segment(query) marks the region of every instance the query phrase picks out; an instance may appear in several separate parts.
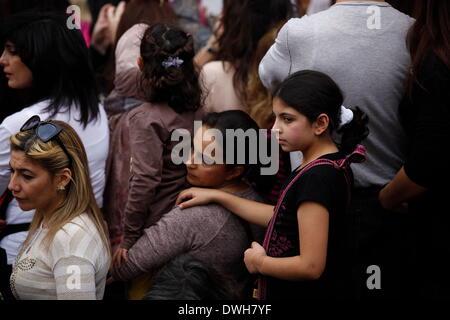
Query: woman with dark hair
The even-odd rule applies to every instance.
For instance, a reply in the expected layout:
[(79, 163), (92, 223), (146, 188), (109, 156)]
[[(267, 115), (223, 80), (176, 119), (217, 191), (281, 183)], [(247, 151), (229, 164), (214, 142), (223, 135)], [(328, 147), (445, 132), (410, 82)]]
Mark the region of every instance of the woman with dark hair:
[[(20, 13), (25, 12), (41, 13), (50, 12), (66, 17), (66, 10), (70, 5), (69, 1), (65, 0), (0, 0), (0, 52), (3, 52), (2, 44), (6, 41), (1, 39), (4, 35), (2, 31), (9, 16)], [(8, 88), (6, 79), (3, 73), (0, 76), (0, 107), (0, 123), (8, 116), (20, 110), (29, 104), (29, 93), (27, 89), (10, 91)]]
[(450, 22), (450, 5), (449, 1), (427, 0), (417, 2), (416, 21), (410, 30), (408, 40), (412, 61), (411, 71), (408, 82), (408, 90), (400, 109), (403, 124), (409, 139), (409, 148), (404, 165), (394, 178), (380, 193), (380, 201), (385, 208), (403, 210), (407, 208), (411, 223), (407, 231), (411, 231), (414, 250), (412, 275), (416, 276), (414, 282), (414, 292), (419, 296), (437, 298), (450, 298), (450, 277), (448, 271), (450, 267), (450, 219), (448, 213), (448, 204), (450, 172), (448, 164), (442, 154), (450, 139)]
[[(0, 193), (5, 192), (10, 176), (9, 165), (10, 157), (9, 136), (18, 131), (23, 123), (33, 115), (39, 115), (41, 119), (52, 119), (61, 120), (71, 125), (81, 138), (87, 151), (91, 180), (98, 206), (102, 207), (105, 178), (105, 164), (108, 151), (109, 136), (107, 119), (105, 111), (98, 103), (93, 74), (88, 57), (88, 50), (80, 31), (67, 29), (65, 18), (48, 14), (27, 13), (12, 17), (4, 32), (4, 49), (0, 59), (0, 65), (7, 80), (8, 91), (28, 90), (30, 99), (26, 107), (4, 119), (0, 126)], [(6, 264), (11, 265), (21, 244), (26, 239), (28, 225), (34, 214), (34, 210), (26, 212), (19, 208), (17, 201), (13, 200), (6, 206), (6, 226), (1, 233), (0, 247), (6, 251)], [(3, 264), (1, 269), (8, 268)]]
[[(242, 261), (243, 253), (253, 240), (260, 241), (262, 231), (245, 222), (222, 206), (211, 204), (188, 209), (182, 212), (177, 206), (168, 212), (156, 223), (145, 229), (143, 234), (127, 253), (127, 262), (113, 269), (114, 278), (122, 280), (130, 280), (147, 273), (153, 273), (181, 254), (188, 254), (225, 276), (224, 285), (231, 288), (236, 298), (247, 299), (251, 293), (250, 277)], [(251, 150), (258, 142), (247, 139), (242, 143), (235, 143), (233, 134), (229, 137), (227, 132), (240, 130), (258, 137), (258, 127), (248, 114), (239, 110), (232, 110), (219, 113), (210, 113), (203, 119), (202, 126), (196, 131), (191, 148), (191, 157), (186, 164), (187, 172), (187, 182), (193, 186), (208, 188), (209, 191), (218, 190), (254, 201), (262, 201), (245, 180), (246, 176), (259, 166), (251, 163)], [(231, 155), (227, 153), (233, 144), (233, 162), (224, 163)], [(222, 139), (212, 140), (212, 135), (219, 131)], [(214, 149), (216, 158), (212, 159), (208, 150)], [(244, 153), (246, 158), (238, 163), (238, 159)], [(206, 283), (207, 287), (215, 283)], [(182, 276), (178, 281), (184, 281)]]
[[(292, 5), (290, 0), (251, 0), (239, 1), (225, 0), (223, 10), (216, 33), (209, 42), (208, 47), (202, 50), (196, 57), (197, 64), (202, 67), (201, 77), (205, 86), (206, 96), (205, 107), (210, 111), (218, 112), (230, 109), (239, 109), (247, 111), (247, 83), (252, 66), (259, 63), (256, 59), (255, 54), (259, 41), (267, 32), (292, 16)], [(206, 64), (209, 60), (218, 60)]]
[(173, 207), (177, 195), (185, 183), (186, 170), (184, 166), (175, 164), (172, 160), (171, 154), (176, 142), (171, 140), (172, 132), (177, 129), (184, 129), (192, 134), (195, 120), (200, 120), (202, 116), (201, 90), (198, 79), (198, 75), (193, 64), (194, 50), (192, 37), (179, 28), (168, 24), (158, 23), (146, 29), (141, 41), (138, 65), (141, 71), (140, 94), (147, 102), (132, 110), (128, 113), (130, 148), (130, 173), (128, 195), (124, 215), (124, 236), (120, 245), (115, 252), (114, 257), (115, 264), (120, 265), (122, 258), (126, 258), (126, 253), (142, 234), (145, 228), (157, 222), (163, 214), (169, 211)]
[[(286, 181), (276, 206), (269, 205), (245, 199), (217, 190), (209, 190), (193, 188), (181, 192), (176, 202), (182, 209), (214, 202), (218, 203), (247, 221), (267, 228), (263, 247), (255, 241), (245, 253), (244, 261), (250, 273), (259, 275), (257, 299), (295, 299), (340, 298), (350, 294), (349, 281), (349, 260), (351, 256), (346, 237), (346, 214), (353, 185), (353, 178), (350, 163), (363, 161), (365, 157), (364, 147), (357, 145), (368, 135), (367, 118), (359, 109), (352, 110), (342, 107), (343, 97), (339, 88), (331, 78), (319, 72), (306, 70), (295, 73), (286, 79), (274, 92), (273, 111), (276, 117), (274, 129), (279, 131), (279, 143), (284, 151), (303, 151), (304, 161), (290, 176)], [(335, 142), (333, 136), (335, 131), (341, 134), (341, 141)]]

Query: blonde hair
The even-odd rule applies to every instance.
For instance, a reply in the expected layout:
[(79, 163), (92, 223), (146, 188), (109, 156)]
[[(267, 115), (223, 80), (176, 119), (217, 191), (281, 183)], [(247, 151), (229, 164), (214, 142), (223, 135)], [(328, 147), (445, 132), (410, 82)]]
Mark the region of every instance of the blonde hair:
[[(83, 145), (79, 137), (72, 127), (61, 121), (52, 120), (44, 122), (50, 122), (59, 125), (62, 129), (58, 136), (59, 139), (66, 149), (70, 156), (71, 160), (58, 143), (53, 139), (45, 143), (35, 136), (34, 130), (29, 130), (22, 132), (18, 132), (10, 137), (11, 150), (20, 151), (24, 152), (27, 158), (33, 161), (49, 172), (53, 177), (67, 167), (72, 171), (71, 181), (66, 187), (64, 200), (49, 217), (48, 222), (48, 232), (44, 239), (44, 243), (49, 247), (57, 232), (61, 230), (65, 224), (84, 213), (88, 215), (96, 227), (105, 246), (110, 253), (110, 246), (101, 211), (96, 202), (90, 180), (88, 164), (86, 153)], [(30, 241), (31, 238), (43, 221), (44, 213), (37, 210), (31, 223), (28, 235), (22, 247), (25, 248)]]
[(278, 32), (282, 25), (281, 23), (278, 27), (273, 28), (262, 37), (259, 42), (256, 51), (252, 64), (250, 68), (250, 72), (248, 76), (248, 80), (246, 92), (245, 105), (249, 111), (249, 115), (255, 120), (260, 128), (265, 129), (270, 129), (272, 120), (272, 96), (270, 91), (266, 89), (259, 78), (258, 69), (260, 63), (263, 58), (276, 39)]

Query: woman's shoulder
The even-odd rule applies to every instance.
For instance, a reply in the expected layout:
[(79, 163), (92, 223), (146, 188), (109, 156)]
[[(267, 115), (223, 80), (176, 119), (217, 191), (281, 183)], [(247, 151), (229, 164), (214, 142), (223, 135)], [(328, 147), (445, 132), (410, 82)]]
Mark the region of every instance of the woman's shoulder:
[[(310, 184), (312, 183), (317, 184), (321, 184), (334, 185), (345, 180), (342, 180), (345, 178), (343, 169), (339, 169), (330, 162), (325, 162), (305, 170), (301, 174), (301, 178), (297, 179), (295, 182), (296, 185)], [(340, 153), (335, 153), (322, 157), (322, 159), (334, 161), (338, 160), (342, 158)], [(291, 178), (295, 177), (300, 172), (296, 171), (292, 173)]]
[(30, 118), (34, 115), (38, 115), (42, 117), (44, 110), (48, 105), (48, 100), (42, 101), (34, 104), (30, 106), (26, 107), (19, 111), (5, 118), (1, 124), (1, 126), (5, 128), (13, 134), (19, 131), (23, 124)]
[(81, 214), (65, 224), (60, 230), (56, 233), (54, 241), (61, 243), (73, 245), (75, 243), (86, 241), (86, 239), (91, 239), (100, 240), (100, 234), (95, 225), (91, 219), (87, 214)]
[(54, 267), (61, 259), (68, 258), (73, 258), (86, 260), (94, 266), (102, 265), (106, 265), (108, 260), (108, 250), (102, 241), (99, 230), (95, 226), (93, 222), (88, 216), (87, 214), (82, 214), (65, 224), (55, 235), (49, 248), (50, 260), (53, 266)]
[(235, 195), (246, 199), (255, 201), (260, 202), (264, 202), (263, 198), (257, 193), (253, 187), (250, 187), (242, 191), (234, 193)]
[(130, 121), (142, 123), (147, 123), (160, 122), (160, 120), (165, 114), (170, 113), (175, 113), (166, 103), (155, 103), (145, 102), (133, 109), (128, 112), (128, 118)]
[(309, 36), (308, 32), (314, 31), (313, 24), (318, 18), (317, 14), (311, 16), (305, 15), (300, 18), (292, 18), (287, 21), (283, 26), (280, 31), (280, 33), (288, 33), (290, 37), (298, 37)]
[(235, 71), (233, 67), (229, 62), (223, 61), (212, 61), (205, 64), (202, 69), (202, 73), (205, 77), (211, 74), (225, 74), (233, 76)]

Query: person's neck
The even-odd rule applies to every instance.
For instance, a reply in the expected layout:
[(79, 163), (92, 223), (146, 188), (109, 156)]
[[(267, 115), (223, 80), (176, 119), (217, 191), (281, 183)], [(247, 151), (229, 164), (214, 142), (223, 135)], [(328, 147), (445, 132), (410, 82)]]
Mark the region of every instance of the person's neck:
[(300, 167), (301, 168), (305, 167), (307, 165), (313, 161), (327, 154), (335, 153), (339, 151), (339, 150), (336, 145), (331, 139), (332, 138), (327, 138), (317, 142), (317, 143), (313, 145), (308, 149), (303, 151), (303, 161)]
[(227, 192), (241, 192), (247, 190), (249, 187), (249, 185), (241, 180), (237, 181), (234, 181), (225, 183), (225, 184), (220, 187), (216, 188), (219, 190)]
[(44, 208), (38, 209), (36, 209), (43, 213), (42, 214), (43, 219), (42, 220), (42, 224), (43, 228), (48, 228), (50, 219), (53, 214), (54, 214), (55, 210), (59, 207), (62, 202), (62, 199), (58, 199), (53, 202), (48, 206)]

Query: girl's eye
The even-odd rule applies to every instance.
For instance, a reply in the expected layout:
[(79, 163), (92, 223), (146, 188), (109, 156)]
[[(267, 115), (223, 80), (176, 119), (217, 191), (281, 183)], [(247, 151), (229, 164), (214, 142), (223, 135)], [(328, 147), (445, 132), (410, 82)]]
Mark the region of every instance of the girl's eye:
[(11, 55), (17, 55), (17, 53), (16, 49), (8, 46), (5, 47), (7, 48), (5, 48), (7, 52)]
[(29, 180), (33, 179), (33, 177), (29, 175), (23, 174), (22, 177), (23, 175), (24, 179)]
[(283, 119), (284, 121), (289, 123), (293, 121), (293, 119), (289, 117), (283, 117)]

